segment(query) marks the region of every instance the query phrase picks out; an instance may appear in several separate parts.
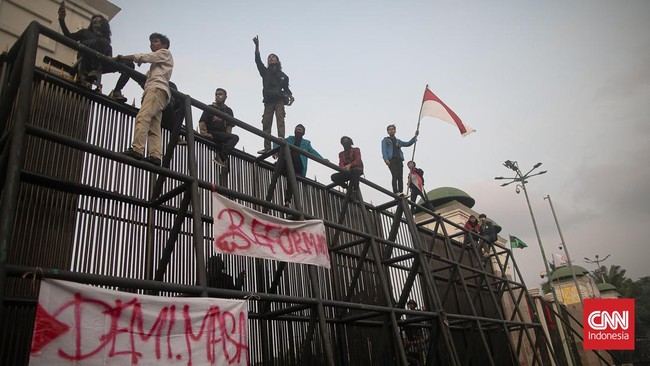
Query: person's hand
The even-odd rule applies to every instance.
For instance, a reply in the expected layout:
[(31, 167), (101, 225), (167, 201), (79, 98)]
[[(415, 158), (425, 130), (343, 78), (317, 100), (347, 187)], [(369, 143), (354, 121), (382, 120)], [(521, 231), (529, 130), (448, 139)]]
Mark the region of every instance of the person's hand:
[(349, 171), (351, 168), (350, 164), (346, 165), (345, 164), (344, 169), (347, 171)]
[(65, 3), (66, 2), (62, 1), (59, 7), (58, 11), (58, 15), (59, 19), (65, 19), (66, 15), (66, 10)]
[(418, 136), (419, 134), (419, 130), (416, 130), (415, 132), (415, 136)]
[(256, 47), (260, 46), (259, 45), (259, 40), (257, 34), (253, 39), (253, 41)]
[(287, 106), (291, 106), (295, 100), (295, 99), (291, 94), (289, 97), (289, 102), (288, 100)]
[(278, 153), (274, 153), (272, 157), (273, 157), (274, 160), (277, 160), (278, 158)]

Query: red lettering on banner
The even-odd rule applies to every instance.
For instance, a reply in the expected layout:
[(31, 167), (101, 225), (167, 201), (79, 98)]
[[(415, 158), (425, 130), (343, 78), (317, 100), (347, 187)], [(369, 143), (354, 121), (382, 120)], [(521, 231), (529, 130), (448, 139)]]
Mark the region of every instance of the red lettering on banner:
[(325, 235), (302, 232), (282, 225), (265, 223), (254, 218), (251, 220), (249, 232), (244, 231), (249, 227), (245, 223), (244, 215), (236, 210), (229, 208), (223, 208), (216, 216), (216, 220), (228, 220), (228, 230), (215, 238), (215, 245), (221, 252), (234, 253), (247, 249), (254, 245), (265, 247), (272, 253), (279, 251), (287, 255), (301, 254), (310, 255), (314, 253), (318, 255), (328, 255), (328, 250)]
[[(206, 360), (213, 364), (219, 354), (223, 355), (228, 364), (242, 363), (242, 359), (248, 364), (248, 345), (246, 317), (245, 311), (234, 314), (229, 311), (222, 311), (219, 306), (211, 306), (203, 317), (198, 333), (194, 334), (192, 330), (194, 325), (190, 316), (190, 305), (184, 304), (181, 319), (185, 331), (186, 349), (172, 350), (171, 338), (177, 334), (172, 332), (177, 318), (176, 305), (162, 307), (150, 328), (146, 329), (144, 322), (142, 303), (135, 298), (125, 302), (117, 299), (114, 305), (98, 299), (86, 298), (77, 292), (72, 300), (65, 302), (51, 314), (43, 310), (37, 313), (36, 323), (42, 326), (36, 329), (35, 333), (53, 334), (51, 330), (42, 324), (50, 324), (64, 311), (72, 310), (73, 318), (72, 324), (66, 324), (57, 319), (59, 326), (67, 327), (73, 332), (74, 346), (70, 353), (58, 348), (57, 355), (62, 359), (72, 361), (82, 361), (93, 357), (110, 346), (107, 358), (130, 357), (129, 363), (135, 365), (142, 359), (151, 355), (143, 355), (141, 346), (154, 342), (156, 360), (180, 360), (187, 356), (186, 365), (191, 366), (193, 362), (192, 342), (205, 342)], [(99, 313), (109, 317), (108, 328), (97, 338), (84, 335), (84, 316), (94, 316), (86, 314), (99, 307)], [(55, 337), (32, 348), (32, 355), (41, 352)], [(161, 350), (161, 342), (166, 338), (166, 351), (164, 356)], [(40, 321), (40, 318), (47, 318), (48, 322)], [(217, 353), (217, 347), (221, 347), (221, 352)], [(60, 332), (59, 336), (66, 332)]]

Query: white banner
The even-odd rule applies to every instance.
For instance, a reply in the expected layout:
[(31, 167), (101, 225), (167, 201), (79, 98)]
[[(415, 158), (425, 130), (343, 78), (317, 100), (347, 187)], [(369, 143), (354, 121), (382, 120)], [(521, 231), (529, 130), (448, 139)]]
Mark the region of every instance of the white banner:
[(249, 363), (246, 301), (209, 298), (161, 297), (142, 295), (110, 290), (58, 280), (42, 280), (30, 356), (30, 365), (236, 365), (245, 365)]
[(566, 256), (561, 254), (556, 253), (552, 253), (553, 260), (556, 267), (566, 266), (568, 265), (568, 261)]
[(213, 213), (216, 250), (223, 253), (242, 255), (297, 263), (310, 264), (330, 268), (330, 261), (324, 224), (322, 220), (309, 220), (297, 221), (287, 220), (264, 214), (239, 204), (213, 192)]

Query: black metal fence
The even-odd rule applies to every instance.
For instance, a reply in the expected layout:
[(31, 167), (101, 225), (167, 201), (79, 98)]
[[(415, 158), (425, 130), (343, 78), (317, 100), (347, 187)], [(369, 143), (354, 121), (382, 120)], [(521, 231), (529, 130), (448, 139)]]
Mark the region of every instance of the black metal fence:
[[(445, 228), (456, 225), (421, 207), (432, 219), (416, 224), (412, 213), (413, 203), (396, 196), (367, 180), (361, 183), (386, 194), (386, 203), (377, 207), (364, 203), (360, 193), (343, 192), (295, 175), (291, 168), (270, 196), (275, 166), (258, 157), (235, 151), (226, 170), (212, 163), (212, 142), (194, 134), (190, 108), (211, 108), (176, 91), (174, 95), (185, 102), (185, 130), (163, 130), (164, 159), (160, 168), (130, 158), (118, 153), (129, 146), (136, 109), (82, 88), (67, 79), (35, 67), (36, 41), (42, 35), (108, 63), (113, 61), (34, 22), (4, 58), (0, 78), (0, 182), (2, 189), (0, 216), (0, 364), (7, 365), (27, 364), (40, 278), (58, 278), (117, 290), (164, 296), (207, 296), (249, 299), (249, 335), (251, 363), (263, 365), (405, 365), (418, 363), (430, 365), (518, 365), (522, 362), (542, 366), (555, 359), (524, 286), (505, 276), (507, 266), (519, 272), (509, 249), (495, 245), (491, 257), (484, 260), (474, 245), (469, 249)], [(214, 254), (211, 199), (212, 190), (268, 214), (298, 219), (321, 218), (326, 224), (332, 269), (223, 254), (226, 270), (232, 275), (245, 270), (247, 275), (243, 291), (207, 287), (205, 259)], [(276, 141), (284, 151), (296, 148), (241, 121), (232, 119), (241, 129)], [(281, 193), (287, 185), (295, 195), (293, 208), (282, 207)], [(406, 340), (406, 330), (418, 328), (424, 341), (414, 345)], [(404, 309), (407, 299), (415, 299), (423, 308), (412, 312)], [(185, 134), (188, 146), (176, 146), (178, 132)], [(303, 151), (303, 155), (334, 168), (338, 168)], [(142, 78), (142, 74), (123, 68), (132, 78)]]

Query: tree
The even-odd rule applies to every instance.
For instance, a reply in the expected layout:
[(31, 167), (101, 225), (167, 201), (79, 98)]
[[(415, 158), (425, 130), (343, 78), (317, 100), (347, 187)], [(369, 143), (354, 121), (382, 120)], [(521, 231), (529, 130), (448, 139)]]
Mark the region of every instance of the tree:
[(624, 297), (628, 297), (632, 287), (633, 281), (625, 276), (626, 270), (622, 269), (620, 265), (611, 265), (609, 270), (604, 266), (602, 266), (598, 269), (590, 273), (591, 277), (593, 278), (596, 283), (608, 283), (616, 287), (617, 291)]

